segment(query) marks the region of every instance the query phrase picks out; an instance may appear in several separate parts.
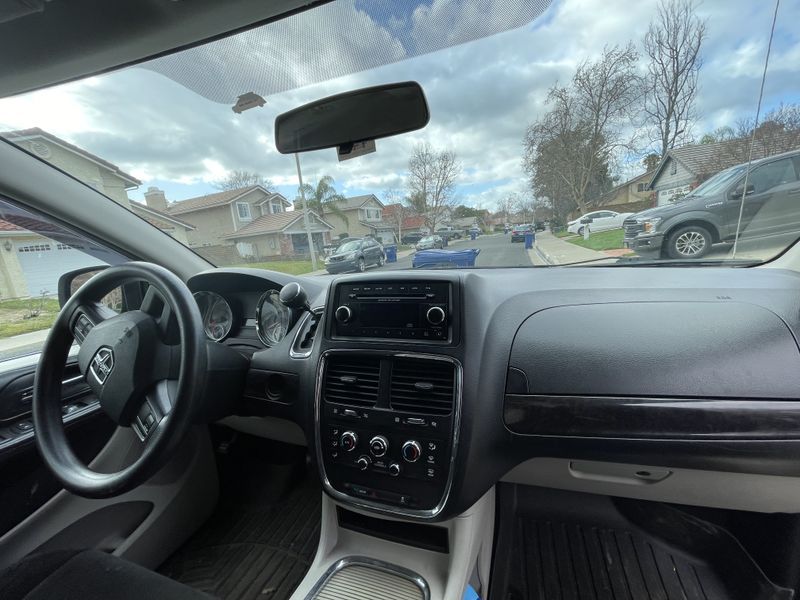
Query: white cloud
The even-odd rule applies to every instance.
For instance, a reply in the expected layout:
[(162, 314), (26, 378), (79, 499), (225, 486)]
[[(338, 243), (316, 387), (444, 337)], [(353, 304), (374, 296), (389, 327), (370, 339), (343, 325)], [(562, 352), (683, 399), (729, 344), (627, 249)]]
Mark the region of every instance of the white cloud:
[[(567, 82), (579, 62), (599, 55), (604, 46), (640, 40), (657, 5), (657, 1), (562, 0), (555, 2), (539, 21), (489, 37), (422, 56), (266, 96), (267, 105), (235, 116), (229, 105), (213, 102), (151, 70), (133, 68), (60, 87), (0, 101), (0, 124), (5, 128), (41, 127), (117, 164), (145, 182), (158, 181), (192, 186), (207, 185), (235, 168), (263, 173), (292, 200), (296, 183), (294, 159), (275, 151), (273, 126), (275, 115), (312, 100), (367, 85), (412, 79), (421, 82), (430, 104), (432, 120), (424, 130), (377, 142), (378, 153), (339, 163), (332, 149), (302, 155), (303, 177), (312, 182), (326, 173), (333, 176), (339, 189), (356, 194), (402, 188), (408, 158), (415, 144), (425, 142), (455, 150), (465, 168), (457, 191), (462, 202), (489, 207), (526, 184), (521, 164), (524, 127), (544, 111), (547, 89), (557, 81)], [(404, 15), (392, 14), (380, 23), (355, 0), (347, 0), (349, 11), (332, 11), (331, 5), (207, 47), (198, 54), (204, 61), (161, 60), (160, 70), (185, 69), (211, 91), (254, 89), (263, 72), (270, 71), (288, 87), (302, 85), (326, 73), (337, 74), (336, 62), (347, 61), (350, 52), (378, 47), (384, 52), (373, 57), (375, 64), (402, 58), (410, 40), (438, 34), (455, 41), (465, 40), (478, 23), (512, 4), (499, 0), (431, 1)], [(718, 0), (704, 0), (698, 11), (708, 20), (708, 36), (704, 49), (705, 64), (701, 72), (695, 136), (754, 113), (771, 15), (770, 3)], [(766, 91), (766, 107), (781, 100), (798, 101), (797, 81), (800, 68), (800, 44), (793, 29), (800, 18), (800, 2), (782, 4)], [(303, 36), (325, 36), (324, 52), (309, 53)], [(311, 16), (336, 18), (333, 22), (309, 20)], [(629, 164), (624, 174), (633, 174)]]

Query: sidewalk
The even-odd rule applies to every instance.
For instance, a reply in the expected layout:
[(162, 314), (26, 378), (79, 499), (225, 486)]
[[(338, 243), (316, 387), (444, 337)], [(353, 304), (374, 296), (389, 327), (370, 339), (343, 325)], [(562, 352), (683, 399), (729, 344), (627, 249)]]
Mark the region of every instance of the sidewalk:
[(536, 233), (536, 242), (532, 250), (528, 250), (529, 256), (534, 265), (560, 265), (591, 260), (608, 259), (611, 263), (615, 260), (606, 253), (592, 250), (561, 240), (549, 232), (545, 231)]

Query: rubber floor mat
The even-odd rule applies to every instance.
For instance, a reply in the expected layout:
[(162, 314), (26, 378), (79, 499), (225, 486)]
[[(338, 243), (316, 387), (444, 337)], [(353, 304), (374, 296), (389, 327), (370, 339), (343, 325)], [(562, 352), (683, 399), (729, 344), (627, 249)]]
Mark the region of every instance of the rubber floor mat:
[[(288, 598), (306, 573), (314, 556), (319, 538), (321, 518), (321, 489), (316, 477), (295, 465), (279, 466), (262, 464), (259, 470), (249, 470), (239, 467), (235, 472), (249, 480), (235, 484), (231, 475), (221, 481), (221, 499), (215, 512), (202, 528), (159, 569), (162, 574), (224, 600), (284, 600)], [(234, 489), (224, 487), (229, 482)]]
[(500, 532), (510, 544), (503, 549), (503, 539), (498, 539), (495, 560), (507, 561), (508, 568), (500, 573), (502, 593), (493, 597), (511, 600), (790, 600), (793, 591), (772, 585), (734, 538), (722, 529), (662, 504), (612, 500), (606, 497), (549, 490), (526, 492), (508, 507), (517, 504), (516, 513)]

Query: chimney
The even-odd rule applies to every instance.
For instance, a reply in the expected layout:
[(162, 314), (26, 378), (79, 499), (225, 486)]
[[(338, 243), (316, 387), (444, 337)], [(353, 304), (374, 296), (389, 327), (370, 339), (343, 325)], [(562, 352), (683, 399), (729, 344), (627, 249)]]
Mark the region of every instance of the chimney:
[(167, 201), (164, 192), (157, 187), (150, 186), (144, 194), (147, 206), (153, 209), (158, 210), (163, 212), (167, 210)]

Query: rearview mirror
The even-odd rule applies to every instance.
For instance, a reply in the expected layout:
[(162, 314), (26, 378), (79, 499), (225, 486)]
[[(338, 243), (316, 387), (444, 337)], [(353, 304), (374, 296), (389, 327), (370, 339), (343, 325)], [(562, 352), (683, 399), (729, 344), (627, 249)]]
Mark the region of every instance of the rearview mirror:
[(417, 82), (404, 82), (361, 89), (336, 95), (313, 102), (279, 115), (275, 122), (275, 138), (278, 151), (285, 154), (310, 151), (333, 147), (350, 146), (355, 143), (387, 137), (420, 129), (428, 123), (430, 115), (424, 93)]

